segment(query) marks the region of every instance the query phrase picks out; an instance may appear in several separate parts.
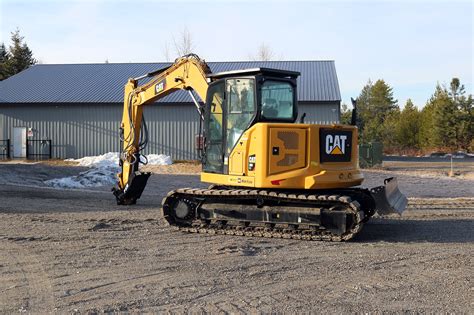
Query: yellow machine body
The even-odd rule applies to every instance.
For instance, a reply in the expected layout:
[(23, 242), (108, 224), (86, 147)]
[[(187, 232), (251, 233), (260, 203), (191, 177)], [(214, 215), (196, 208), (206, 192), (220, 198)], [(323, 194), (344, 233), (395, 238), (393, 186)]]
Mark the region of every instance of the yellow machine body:
[[(201, 181), (222, 185), (251, 187), (258, 188), (291, 189), (319, 189), (342, 188), (360, 185), (364, 178), (358, 167), (357, 128), (352, 126), (329, 125), (292, 124), (282, 123), (257, 123), (244, 132), (224, 164), (228, 169), (228, 174), (201, 173)], [(328, 129), (336, 131), (348, 131), (352, 133), (351, 153), (350, 162), (320, 162), (320, 129)], [(336, 155), (340, 155), (345, 148), (340, 144), (329, 146), (329, 151)]]

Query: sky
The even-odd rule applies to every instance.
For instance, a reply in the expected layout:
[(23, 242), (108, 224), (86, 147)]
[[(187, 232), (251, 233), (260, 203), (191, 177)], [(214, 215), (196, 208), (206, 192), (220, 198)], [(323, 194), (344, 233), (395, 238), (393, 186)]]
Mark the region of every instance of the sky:
[(178, 39), (185, 28), (191, 35), (196, 53), (207, 61), (228, 61), (249, 60), (263, 43), (271, 48), (275, 60), (335, 60), (343, 103), (350, 104), (350, 97), (356, 97), (368, 80), (383, 79), (391, 86), (401, 108), (410, 97), (419, 108), (423, 107), (434, 91), (436, 84), (449, 84), (452, 77), (458, 77), (468, 93), (473, 93), (473, 56), (474, 50), (473, 1), (407, 1), (258, 1), (220, 1), (82, 0), (0, 0), (0, 41), (9, 46), (11, 32), (18, 28), (37, 60), (45, 64), (60, 63), (145, 62), (165, 61), (166, 46), (173, 56), (173, 38)]

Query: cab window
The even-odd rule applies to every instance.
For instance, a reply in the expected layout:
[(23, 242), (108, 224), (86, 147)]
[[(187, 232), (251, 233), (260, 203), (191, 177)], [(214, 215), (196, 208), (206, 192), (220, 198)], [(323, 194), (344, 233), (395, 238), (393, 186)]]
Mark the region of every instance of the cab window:
[(208, 108), (206, 115), (208, 115), (207, 120), (208, 124), (206, 134), (206, 159), (204, 165), (204, 170), (208, 172), (222, 173), (223, 167), (223, 120), (223, 109), (224, 93), (225, 89), (224, 82), (220, 82), (209, 87), (207, 100)]
[(294, 90), (292, 85), (287, 82), (268, 80), (262, 84), (261, 91), (261, 116), (268, 120), (289, 120), (293, 118), (294, 110)]

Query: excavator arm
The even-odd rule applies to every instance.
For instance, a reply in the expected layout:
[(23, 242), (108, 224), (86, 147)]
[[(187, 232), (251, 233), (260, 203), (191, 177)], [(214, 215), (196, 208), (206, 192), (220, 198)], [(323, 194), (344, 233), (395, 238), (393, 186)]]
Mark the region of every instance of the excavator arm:
[[(125, 86), (123, 112), (121, 126), (121, 151), (119, 164), (122, 170), (118, 175), (118, 187), (113, 187), (113, 192), (116, 197), (118, 204), (135, 204), (145, 188), (150, 173), (139, 173), (139, 164), (146, 164), (146, 158), (141, 153), (147, 146), (148, 131), (143, 114), (143, 105), (150, 104), (178, 90), (188, 90), (199, 111), (201, 118), (203, 117), (202, 110), (191, 91), (195, 91), (201, 100), (205, 100), (208, 87), (207, 75), (211, 72), (207, 64), (196, 55), (190, 54), (177, 59), (171, 66), (136, 78), (129, 79)], [(151, 78), (145, 83), (139, 86), (139, 80)]]

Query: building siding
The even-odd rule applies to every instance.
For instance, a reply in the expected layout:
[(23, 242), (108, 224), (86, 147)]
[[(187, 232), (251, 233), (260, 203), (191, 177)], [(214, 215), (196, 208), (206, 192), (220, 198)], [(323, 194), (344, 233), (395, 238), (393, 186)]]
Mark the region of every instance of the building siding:
[(340, 119), (340, 109), (339, 102), (328, 102), (326, 103), (306, 103), (298, 105), (298, 109), (299, 117), (304, 113), (306, 113), (305, 119), (305, 123), (312, 124), (328, 124), (339, 123)]
[[(53, 158), (77, 158), (102, 154), (108, 152), (119, 152), (119, 139), (118, 130), (122, 113), (122, 104), (92, 104), (88, 105), (80, 104), (17, 104), (13, 105), (3, 104), (0, 107), (0, 139), (12, 139), (13, 127), (25, 127), (32, 128), (34, 133), (32, 139), (52, 139), (52, 152)], [(199, 158), (194, 148), (194, 140), (199, 128), (199, 121), (195, 106), (187, 104), (167, 104), (163, 105), (147, 106), (144, 111), (149, 130), (149, 144), (144, 154), (154, 153), (170, 155), (174, 160), (191, 160)], [(307, 103), (299, 105), (299, 114), (306, 113), (305, 123), (320, 123), (327, 124), (339, 122), (339, 102), (329, 102), (327, 103)]]

